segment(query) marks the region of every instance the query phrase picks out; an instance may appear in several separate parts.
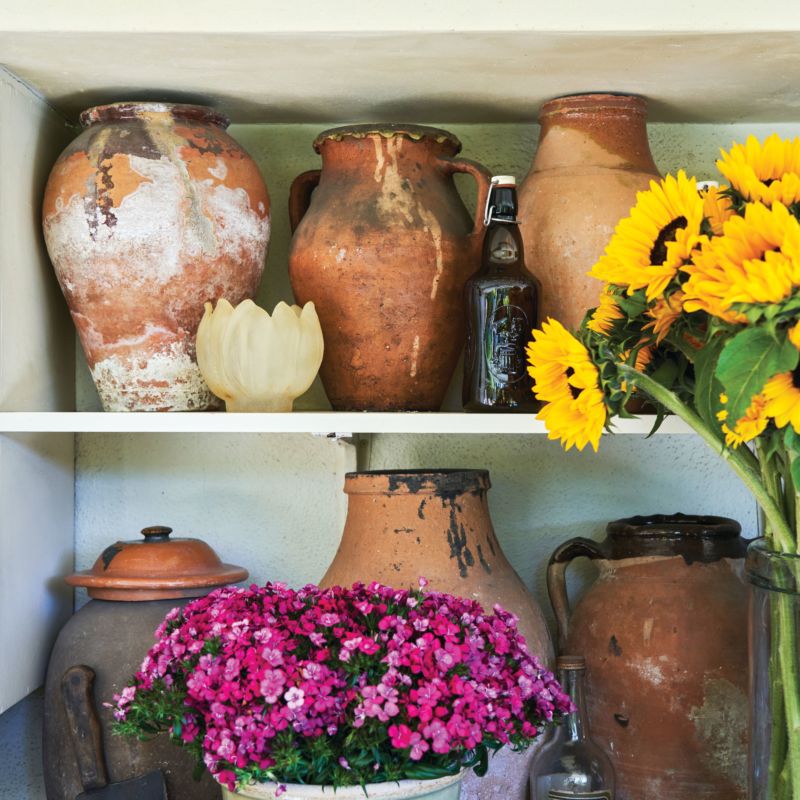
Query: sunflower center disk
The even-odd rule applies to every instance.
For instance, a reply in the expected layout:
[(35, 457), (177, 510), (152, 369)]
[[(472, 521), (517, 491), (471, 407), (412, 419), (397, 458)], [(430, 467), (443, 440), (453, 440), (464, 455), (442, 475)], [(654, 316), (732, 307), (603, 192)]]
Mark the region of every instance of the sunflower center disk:
[(661, 265), (666, 261), (667, 255), (667, 243), (676, 240), (677, 231), (686, 227), (687, 223), (687, 219), (683, 216), (679, 216), (662, 228), (657, 237), (650, 252), (650, 263), (654, 265)]
[(573, 399), (577, 399), (580, 394), (580, 390), (573, 386), (569, 381), (570, 377), (575, 374), (575, 370), (571, 367), (566, 368), (565, 373), (570, 391), (572, 395)]

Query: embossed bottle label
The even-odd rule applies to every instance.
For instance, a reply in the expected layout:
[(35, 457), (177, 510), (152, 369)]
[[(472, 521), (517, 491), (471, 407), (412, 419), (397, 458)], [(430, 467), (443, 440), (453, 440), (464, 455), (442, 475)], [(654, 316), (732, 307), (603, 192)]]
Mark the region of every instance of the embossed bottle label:
[(494, 378), (504, 384), (516, 383), (526, 375), (525, 345), (529, 327), (527, 316), (521, 307), (513, 305), (504, 305), (497, 308), (487, 322), (485, 337), (487, 366)]
[(548, 800), (613, 800), (611, 793), (607, 791), (579, 792), (574, 792), (565, 790), (551, 789), (548, 794)]

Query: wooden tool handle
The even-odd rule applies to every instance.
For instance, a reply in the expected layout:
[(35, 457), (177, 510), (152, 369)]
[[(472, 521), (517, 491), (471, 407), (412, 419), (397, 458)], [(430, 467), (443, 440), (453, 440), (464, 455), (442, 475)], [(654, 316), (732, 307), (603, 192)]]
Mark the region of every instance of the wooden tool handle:
[(95, 673), (89, 666), (77, 665), (67, 669), (62, 679), (62, 696), (69, 723), (70, 734), (77, 762), (82, 786), (86, 790), (102, 788), (106, 786), (108, 781), (103, 749), (102, 733), (94, 702), (93, 687)]

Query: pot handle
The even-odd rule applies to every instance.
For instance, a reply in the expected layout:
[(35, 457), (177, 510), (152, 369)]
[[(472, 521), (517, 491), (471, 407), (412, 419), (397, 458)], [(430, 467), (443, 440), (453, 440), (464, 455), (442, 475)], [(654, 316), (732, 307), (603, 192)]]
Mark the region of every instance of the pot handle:
[(303, 172), (295, 178), (290, 187), (289, 200), (289, 216), (291, 232), (294, 233), (310, 204), (312, 192), (317, 186), (320, 180), (321, 170), (317, 169)]
[(576, 537), (565, 542), (555, 550), (550, 559), (547, 569), (547, 590), (556, 619), (558, 650), (563, 653), (568, 635), (570, 610), (565, 577), (567, 568), (573, 559), (580, 557), (586, 557), (590, 559), (601, 559), (606, 557), (596, 541), (583, 537)]
[(486, 167), (479, 163), (465, 158), (450, 158), (442, 157), (437, 160), (447, 174), (460, 173), (470, 174), (475, 179), (477, 186), (477, 193), (476, 208), (474, 218), (473, 234), (479, 233), (485, 228), (484, 215), (491, 185), (491, 173)]
[(68, 669), (63, 675), (61, 687), (64, 706), (69, 725), (69, 732), (76, 758), (82, 787), (87, 792), (107, 786), (108, 780), (103, 750), (102, 731), (95, 707), (93, 688), (95, 673), (89, 666), (77, 665)]

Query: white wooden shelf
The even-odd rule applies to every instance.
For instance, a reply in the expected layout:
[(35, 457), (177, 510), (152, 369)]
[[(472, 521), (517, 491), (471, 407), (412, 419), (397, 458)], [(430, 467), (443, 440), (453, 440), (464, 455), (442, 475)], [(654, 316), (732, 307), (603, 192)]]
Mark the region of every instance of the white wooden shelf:
[[(308, 433), (334, 436), (361, 433), (434, 434), (478, 434), (539, 435), (546, 434), (545, 426), (532, 415), (520, 414), (411, 413), (330, 412), (296, 412), (284, 414), (184, 413), (26, 412), (0, 412), (0, 432), (151, 433)], [(615, 424), (615, 432), (623, 434), (648, 434), (652, 430), (654, 419), (651, 415), (634, 419), (618, 420)], [(679, 418), (668, 417), (657, 432), (663, 434), (687, 434), (693, 432)]]

